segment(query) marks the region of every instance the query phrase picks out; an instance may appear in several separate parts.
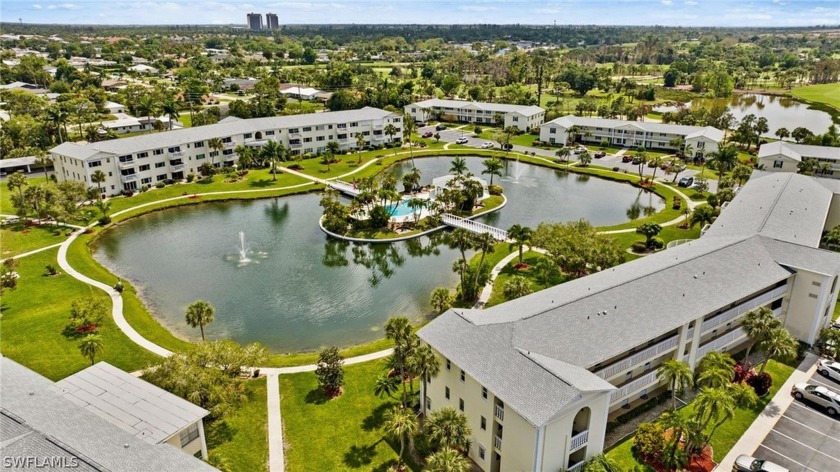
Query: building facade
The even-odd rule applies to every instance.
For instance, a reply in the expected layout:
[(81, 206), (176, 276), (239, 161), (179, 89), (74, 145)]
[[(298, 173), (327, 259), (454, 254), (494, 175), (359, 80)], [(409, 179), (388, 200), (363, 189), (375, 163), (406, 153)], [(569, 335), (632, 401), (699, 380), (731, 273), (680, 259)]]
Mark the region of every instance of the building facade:
[(405, 112), (410, 115), (416, 121), (426, 121), (432, 119), (437, 119), (445, 121), (472, 123), (479, 125), (502, 125), (506, 128), (512, 126), (523, 132), (527, 132), (543, 124), (545, 116), (545, 110), (537, 106), (514, 105), (495, 103), (437, 99), (431, 99), (410, 104), (405, 107)]
[(441, 374), (430, 382), (422, 397), (428, 412), (448, 405), (465, 413), (473, 430), (471, 457), (485, 471), (527, 470), (532, 471), (580, 470), (586, 460), (603, 451), (606, 423), (667, 389), (657, 376), (657, 367), (670, 358), (685, 361), (693, 368), (710, 351), (737, 352), (749, 341), (740, 325), (746, 312), (767, 306), (797, 339), (814, 344), (821, 329), (829, 325), (838, 294), (840, 254), (818, 249), (822, 231), (840, 223), (840, 185), (833, 181), (794, 174), (756, 173), (699, 239), (484, 310), (451, 309), (421, 329), (417, 334), (442, 358)]
[(262, 14), (252, 12), (247, 14), (247, 24), (249, 29), (254, 30), (259, 30), (263, 29), (262, 22)]
[[(682, 145), (692, 148), (691, 157), (700, 158), (716, 151), (724, 138), (724, 132), (715, 128), (620, 120), (582, 117), (568, 115), (545, 123), (540, 128), (540, 141), (557, 145), (565, 145), (573, 140), (593, 144), (606, 142), (611, 146), (634, 148), (641, 147), (671, 151), (678, 151)], [(575, 128), (578, 132), (574, 133)]]
[(840, 178), (840, 148), (834, 147), (799, 144), (782, 141), (762, 144), (758, 153), (759, 164), (767, 171), (774, 172), (797, 172), (801, 162), (811, 160), (828, 163), (832, 167), (828, 170), (818, 172), (819, 176), (827, 177)]
[[(82, 182), (91, 187), (98, 187), (91, 180), (91, 175), (98, 170), (105, 172), (106, 180), (101, 186), (103, 195), (114, 195), (124, 191), (135, 191), (144, 186), (152, 186), (161, 181), (185, 179), (188, 174), (196, 174), (201, 165), (208, 162), (217, 167), (236, 164), (239, 158), (233, 150), (239, 145), (259, 149), (271, 140), (278, 142), (293, 155), (314, 154), (325, 150), (328, 142), (336, 141), (342, 150), (356, 149), (356, 134), (362, 134), (369, 146), (381, 145), (391, 141), (401, 141), (403, 134), (402, 115), (375, 108), (368, 107), (356, 110), (249, 119), (227, 118), (216, 124), (85, 144), (64, 143), (50, 150), (58, 181), (70, 180)], [(209, 142), (213, 138), (221, 138), (222, 148), (212, 149)], [(389, 124), (397, 128), (397, 134), (390, 138), (384, 131)]]
[(274, 13), (266, 13), (266, 28), (270, 30), (279, 30), (279, 24), (278, 15)]

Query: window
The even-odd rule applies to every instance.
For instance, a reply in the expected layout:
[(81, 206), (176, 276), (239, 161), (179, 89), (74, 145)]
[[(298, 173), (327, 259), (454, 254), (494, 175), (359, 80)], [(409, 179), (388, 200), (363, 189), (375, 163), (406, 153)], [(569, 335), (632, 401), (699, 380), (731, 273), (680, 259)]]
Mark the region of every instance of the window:
[(202, 141), (198, 141), (200, 142), (195, 142), (194, 145), (195, 148), (200, 148), (204, 147), (205, 143)]
[(132, 162), (133, 160), (132, 156), (130, 155), (125, 155), (123, 156), (119, 156), (119, 158), (118, 158), (120, 163)]
[(783, 166), (783, 161), (781, 160), (775, 160), (773, 163), (773, 168), (777, 168), (781, 169)]
[(153, 151), (153, 155), (162, 155), (164, 151), (162, 150), (164, 149), (157, 149)]
[(290, 130), (289, 128), (289, 133), (292, 134), (299, 133), (299, 129), (297, 128), (291, 128)]
[(445, 387), (445, 397), (446, 399), (450, 399), (450, 391), (449, 387)]
[(462, 369), (460, 372), (460, 378), (461, 382), (465, 382), (465, 371)]
[(162, 181), (167, 179), (167, 174), (161, 174), (156, 176), (156, 181)]
[(550, 134), (556, 134), (556, 128), (550, 128), (549, 131)]
[(148, 156), (148, 152), (139, 152), (141, 153), (137, 153), (136, 157), (139, 159), (140, 158), (147, 158)]
[(223, 155), (228, 156), (232, 155), (233, 154), (233, 150), (232, 149), (228, 149), (223, 151)]
[(809, 293), (808, 297), (809, 296), (811, 298), (816, 299), (818, 298), (818, 294), (813, 293)]
[(487, 422), (485, 417), (481, 416), (480, 419), (480, 427), (482, 430), (486, 430)]
[(425, 400), (426, 408), (427, 410), (431, 410), (431, 399), (427, 396), (426, 398), (425, 396)]
[(195, 156), (196, 160), (200, 160), (205, 159), (205, 154), (199, 154)]
[(164, 162), (158, 162), (156, 163), (155, 164), (155, 168), (161, 168), (166, 166), (166, 163)]
[(482, 387), (482, 398), (486, 400), (488, 397), (488, 392), (486, 387)]
[(227, 138), (223, 138), (222, 141), (224, 143), (230, 143), (232, 142), (232, 138), (230, 137), (225, 137)]
[(820, 287), (821, 286), (821, 282), (819, 281), (812, 281), (812, 285), (816, 287)]
[(451, 370), (451, 361), (448, 359), (446, 359), (446, 368), (447, 370)]
[(121, 175), (126, 176), (135, 174), (135, 169), (133, 168), (130, 168), (126, 169), (122, 169), (121, 171)]
[(184, 430), (179, 433), (180, 439), (181, 447), (184, 447), (199, 437), (199, 431), (198, 424), (194, 423)]
[(245, 139), (248, 139), (253, 137), (253, 134), (251, 133), (245, 133), (244, 136)]
[(512, 121), (514, 122), (518, 122), (518, 117), (513, 117)]
[(113, 173), (109, 171), (108, 174), (109, 177), (113, 176)]
[(172, 147), (168, 148), (168, 152), (172, 153), (176, 152), (180, 152), (181, 151), (180, 146), (174, 146), (176, 147)]
[(461, 398), (459, 398), (459, 410), (462, 412), (466, 411), (465, 410), (465, 404), (463, 399)]
[(325, 136), (318, 136), (317, 138), (316, 136), (316, 141), (323, 141), (325, 140)]
[(342, 140), (347, 138), (347, 134), (346, 133), (344, 134), (338, 134), (337, 137), (338, 139)]
[(150, 177), (145, 177), (147, 178), (142, 178), (141, 181), (142, 184), (149, 184), (152, 182), (152, 178)]
[(338, 124), (336, 125), (338, 129), (343, 129), (347, 128), (347, 124)]
[(484, 447), (480, 445), (479, 446), (479, 455), (480, 459), (484, 460), (486, 452)]
[(219, 155), (219, 152), (217, 151), (212, 151), (208, 154), (212, 157), (215, 157)]
[(102, 165), (102, 162), (100, 161), (91, 161), (93, 162), (88, 162), (88, 167), (90, 168), (94, 167), (98, 167)]
[(275, 135), (275, 131), (273, 130), (267, 130), (265, 133), (266, 136), (271, 136)]
[(312, 131), (312, 127), (304, 127), (302, 128), (303, 132), (307, 132)]
[(139, 172), (146, 171), (150, 170), (150, 165), (146, 164), (147, 165), (143, 165), (139, 166)]
[(351, 122), (350, 125), (352, 127), (356, 127), (358, 126), (358, 122)]
[(307, 142), (312, 142), (312, 138), (310, 137), (305, 137), (303, 140), (303, 141), (309, 143)]

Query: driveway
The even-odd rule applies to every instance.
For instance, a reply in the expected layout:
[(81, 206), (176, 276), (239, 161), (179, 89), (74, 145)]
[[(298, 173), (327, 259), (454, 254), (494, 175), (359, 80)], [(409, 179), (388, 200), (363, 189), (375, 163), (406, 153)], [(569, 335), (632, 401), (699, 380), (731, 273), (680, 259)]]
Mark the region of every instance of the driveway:
[[(753, 456), (775, 462), (787, 468), (792, 472), (823, 472), (840, 470), (840, 418), (830, 416), (818, 406), (802, 401), (794, 400), (756, 450)], [(840, 384), (822, 376), (817, 372), (806, 382), (823, 386), (836, 393), (840, 393)]]

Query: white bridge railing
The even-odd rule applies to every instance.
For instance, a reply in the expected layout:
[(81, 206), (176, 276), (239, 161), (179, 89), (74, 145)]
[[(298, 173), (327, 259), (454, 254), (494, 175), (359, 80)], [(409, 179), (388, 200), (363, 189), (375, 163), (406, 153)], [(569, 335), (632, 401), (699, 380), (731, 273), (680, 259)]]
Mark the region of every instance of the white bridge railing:
[(325, 182), (328, 186), (338, 191), (349, 195), (355, 197), (360, 194), (359, 188), (351, 183), (339, 180), (329, 180)]
[(442, 222), (447, 225), (454, 227), (466, 229), (468, 231), (481, 234), (482, 233), (490, 233), (496, 240), (504, 241), (508, 239), (508, 235), (507, 231), (485, 224), (477, 222), (447, 213), (442, 216)]

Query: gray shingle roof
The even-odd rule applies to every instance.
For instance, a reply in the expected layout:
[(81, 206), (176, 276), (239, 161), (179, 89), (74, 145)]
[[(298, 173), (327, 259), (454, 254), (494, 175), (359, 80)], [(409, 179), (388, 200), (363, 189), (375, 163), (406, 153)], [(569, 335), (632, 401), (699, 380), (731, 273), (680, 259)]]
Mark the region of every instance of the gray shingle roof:
[(804, 158), (814, 158), (840, 160), (840, 148), (834, 147), (799, 144), (781, 141), (776, 142), (762, 144), (758, 153), (758, 157), (761, 158), (780, 155), (788, 157), (796, 161), (800, 161)]
[(543, 126), (554, 124), (561, 126), (568, 129), (573, 126), (581, 126), (611, 128), (626, 127), (633, 128), (645, 131), (672, 134), (681, 134), (690, 137), (702, 135), (719, 142), (724, 139), (724, 132), (716, 128), (648, 122), (613, 119), (608, 119), (589, 117), (583, 117), (572, 115), (567, 115), (547, 122)]
[(467, 105), (475, 106), (477, 109), (497, 111), (506, 113), (513, 112), (518, 112), (526, 116), (531, 116), (546, 111), (542, 108), (534, 105), (519, 105), (498, 103), (480, 102), (461, 100), (437, 99), (430, 99), (414, 103), (421, 108), (440, 107), (461, 108)]
[(225, 120), (215, 124), (181, 129), (85, 144), (64, 143), (51, 149), (53, 153), (70, 156), (79, 159), (87, 159), (95, 156), (97, 151), (119, 155), (186, 144), (210, 139), (216, 137), (224, 137), (253, 132), (294, 127), (311, 126), (383, 119), (396, 114), (378, 108), (367, 107), (357, 110), (352, 110), (236, 120)]
[(52, 388), (59, 392), (67, 399), (107, 420), (134, 435), (152, 444), (160, 443), (209, 414), (206, 410), (143, 380), (103, 362), (100, 362), (54, 384)]
[(44, 436), (50, 437), (83, 455), (102, 467), (113, 472), (209, 472), (217, 469), (166, 443), (154, 445), (134, 436), (65, 398), (53, 389), (51, 381), (3, 356), (0, 360), (0, 394), (3, 409), (11, 413), (29, 428)]

